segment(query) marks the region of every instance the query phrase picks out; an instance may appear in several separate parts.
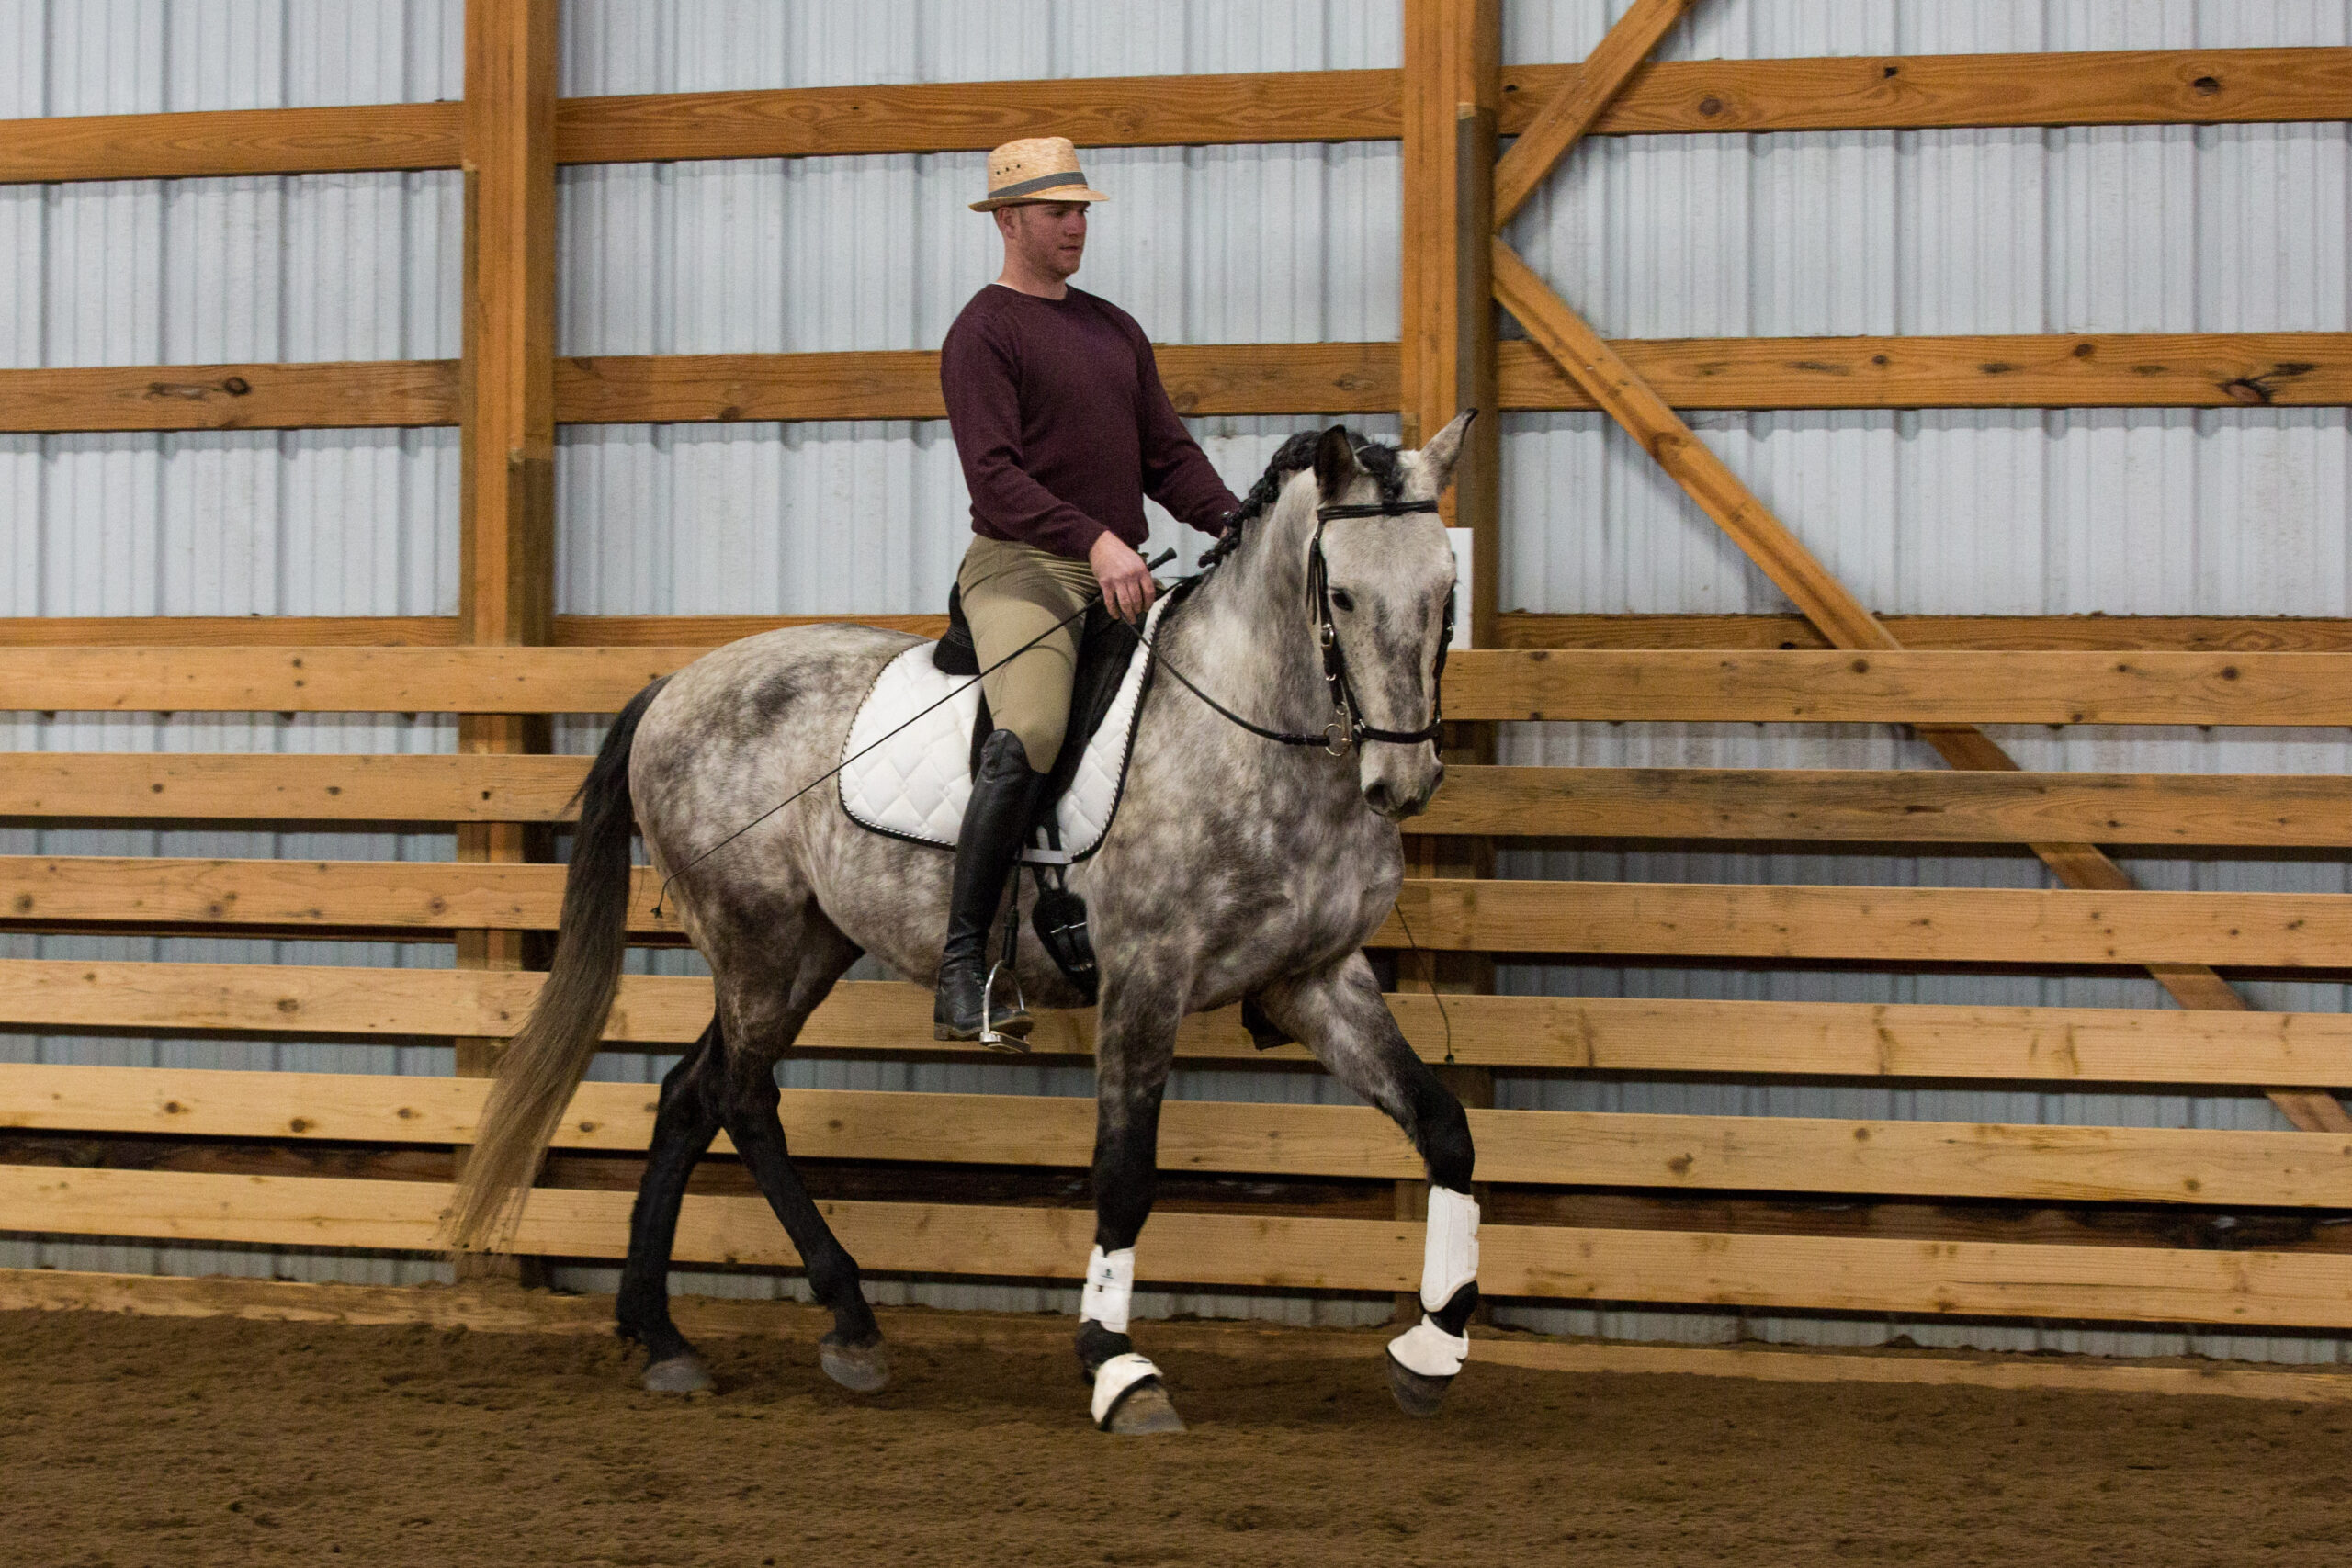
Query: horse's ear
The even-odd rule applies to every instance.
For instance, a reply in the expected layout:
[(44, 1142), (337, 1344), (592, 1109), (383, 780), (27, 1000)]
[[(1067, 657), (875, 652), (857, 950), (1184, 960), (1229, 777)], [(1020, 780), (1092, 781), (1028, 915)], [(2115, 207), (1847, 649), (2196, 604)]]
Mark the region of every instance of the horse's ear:
[(1460, 454), (1465, 432), (1477, 412), (1475, 407), (1459, 413), (1419, 449), (1419, 457), (1424, 470), (1430, 479), (1432, 495), (1442, 495), (1447, 488)]
[(1343, 426), (1334, 425), (1324, 433), (1317, 446), (1314, 465), (1320, 493), (1326, 502), (1334, 502), (1345, 494), (1350, 484), (1361, 472), (1348, 432)]

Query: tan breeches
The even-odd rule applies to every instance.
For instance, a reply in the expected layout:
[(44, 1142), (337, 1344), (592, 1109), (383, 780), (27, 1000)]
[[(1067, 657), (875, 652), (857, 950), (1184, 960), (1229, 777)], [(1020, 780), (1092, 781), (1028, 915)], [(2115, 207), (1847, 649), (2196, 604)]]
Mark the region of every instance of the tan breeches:
[(1067, 726), (1082, 618), (1050, 631), (1098, 591), (1091, 564), (1023, 545), (976, 536), (958, 573), (961, 601), (983, 671), (1044, 633), (1042, 640), (983, 678), (983, 689), (996, 728), (1012, 729), (1021, 739), (1032, 770), (1049, 772), (1057, 758)]

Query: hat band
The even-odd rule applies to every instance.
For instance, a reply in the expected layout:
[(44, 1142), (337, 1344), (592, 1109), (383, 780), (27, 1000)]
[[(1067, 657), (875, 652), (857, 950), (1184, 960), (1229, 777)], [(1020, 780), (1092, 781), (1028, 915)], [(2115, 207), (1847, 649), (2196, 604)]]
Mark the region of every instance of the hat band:
[(1083, 188), (1086, 183), (1081, 171), (1072, 171), (1046, 175), (993, 189), (989, 194), (988, 200), (998, 200), (1040, 191), (1074, 186)]

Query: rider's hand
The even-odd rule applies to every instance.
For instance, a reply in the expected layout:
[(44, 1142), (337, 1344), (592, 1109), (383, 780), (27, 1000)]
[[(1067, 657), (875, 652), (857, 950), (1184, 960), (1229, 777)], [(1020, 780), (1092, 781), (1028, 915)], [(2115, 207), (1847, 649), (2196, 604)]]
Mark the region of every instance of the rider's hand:
[(1105, 530), (1089, 550), (1089, 560), (1100, 585), (1105, 605), (1118, 617), (1139, 625), (1159, 590), (1141, 557), (1114, 534)]

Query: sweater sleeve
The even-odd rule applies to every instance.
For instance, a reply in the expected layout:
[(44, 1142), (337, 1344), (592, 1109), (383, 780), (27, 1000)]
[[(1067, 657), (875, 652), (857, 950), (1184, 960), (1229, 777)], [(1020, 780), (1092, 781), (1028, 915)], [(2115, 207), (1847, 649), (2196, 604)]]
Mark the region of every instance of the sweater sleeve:
[(1138, 325), (1126, 322), (1136, 352), (1139, 390), (1138, 413), (1144, 492), (1167, 509), (1178, 521), (1214, 536), (1222, 536), (1227, 518), (1239, 512), (1239, 503), (1178, 416), (1159, 377), (1151, 344)]
[(959, 321), (943, 344), (940, 378), (951, 430), (977, 518), (998, 534), (1066, 557), (1083, 559), (1106, 527), (1056, 495), (1023, 470), (1018, 379), (1011, 350), (997, 332)]

